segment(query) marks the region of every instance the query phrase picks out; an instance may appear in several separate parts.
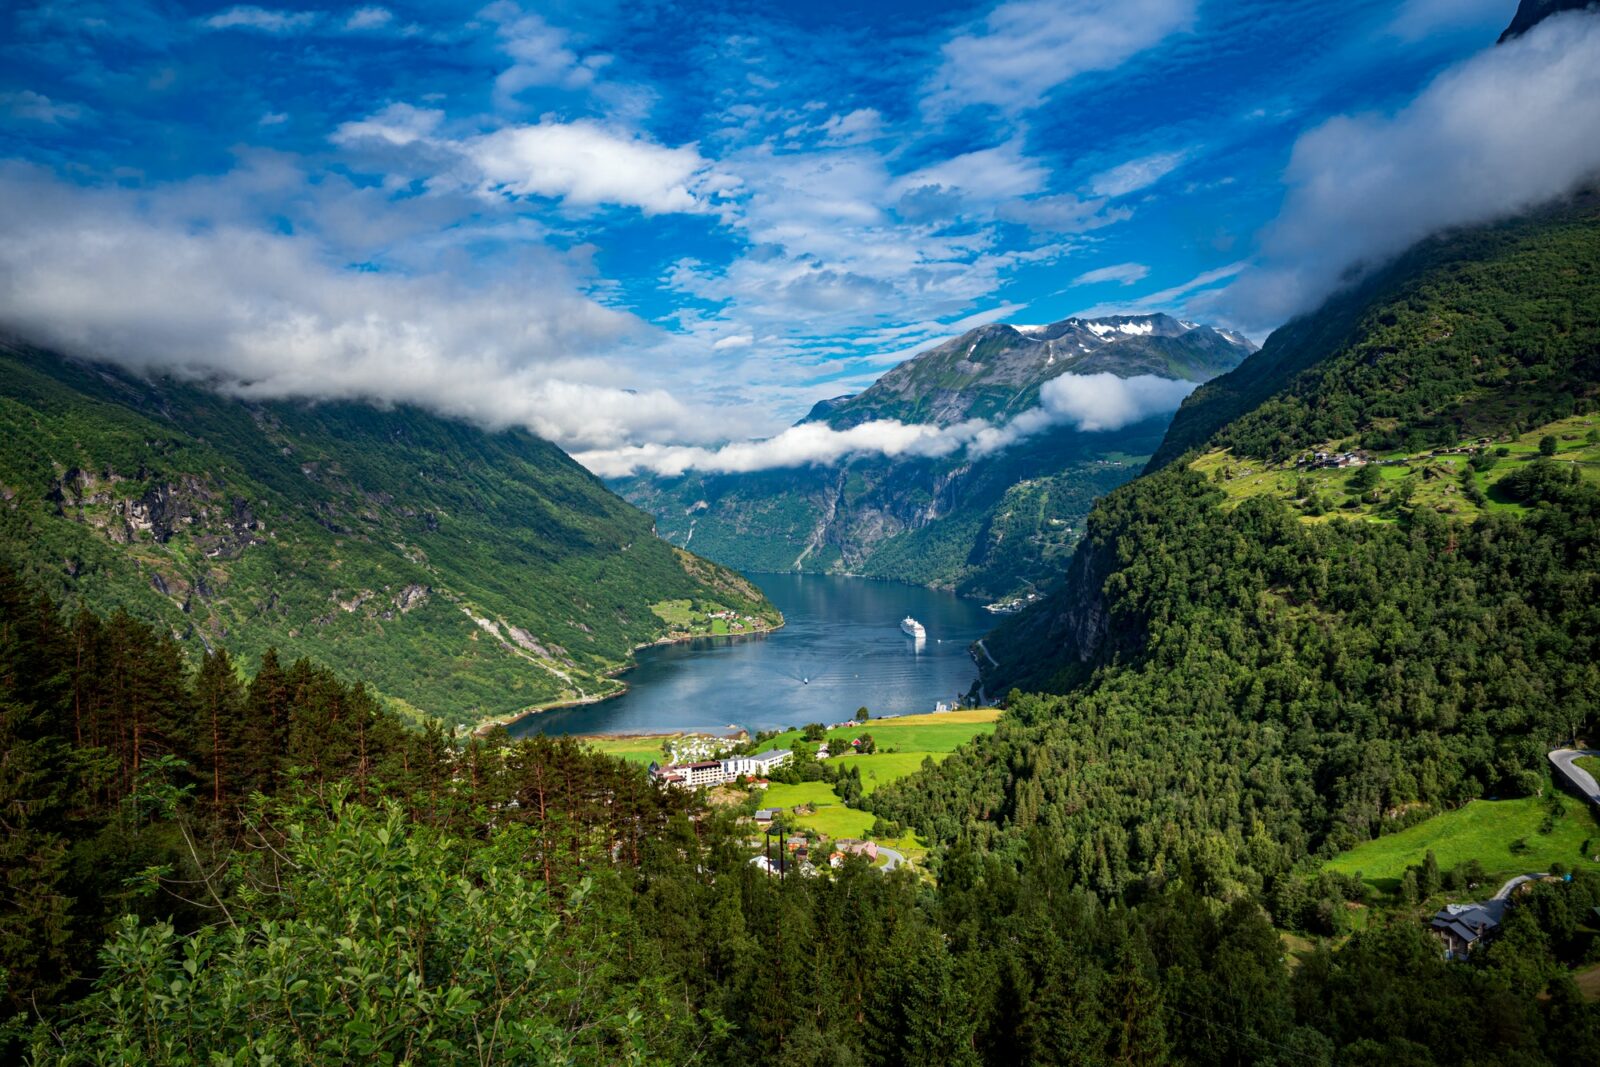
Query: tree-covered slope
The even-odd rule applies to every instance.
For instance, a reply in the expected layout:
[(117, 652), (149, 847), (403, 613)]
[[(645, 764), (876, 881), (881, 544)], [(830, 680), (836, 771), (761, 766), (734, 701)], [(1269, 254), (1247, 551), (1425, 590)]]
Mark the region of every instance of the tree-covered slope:
[[(1340, 890), (1314, 877), (1307, 862), (1472, 797), (1529, 795), (1544, 788), (1545, 751), (1600, 728), (1600, 486), (1584, 466), (1600, 420), (1592, 411), (1600, 321), (1600, 219), (1584, 204), (1426, 245), (1389, 270), (1383, 280), (1287, 327), (1171, 433), (1193, 443), (1200, 413), (1216, 418), (1218, 398), (1253, 406), (1206, 430), (1203, 462), (1168, 464), (1112, 493), (1097, 506), (1059, 592), (985, 638), (999, 666), (983, 672), (991, 695), (1019, 687), (1055, 695), (1015, 698), (998, 732), (926, 773), (874, 793), (872, 807), (945, 843), (969, 841), (1012, 854), (1035, 825), (1062, 841), (1080, 880), (1104, 893), (1124, 893), (1178, 876), (1220, 895), (1263, 894), (1280, 923), (1305, 926)], [(1405, 483), (1428, 477), (1424, 466), (1391, 480), (1419, 458), (1366, 453), (1371, 488), (1351, 486), (1350, 521), (1312, 513), (1274, 488), (1238, 493), (1237, 483), (1313, 444), (1445, 440), (1467, 432), (1477, 452), (1452, 455), (1477, 477), (1499, 463), (1483, 505), (1458, 514)], [(1543, 452), (1522, 437), (1549, 415), (1563, 415)], [(1353, 479), (1352, 470), (1307, 466), (1298, 477)], [(1294, 342), (1334, 337), (1339, 342), (1300, 350)], [(1168, 455), (1198, 454), (1181, 442)]]
[(0, 355), (0, 555), (50, 590), (97, 608), (124, 606), (201, 645), (224, 641), (252, 657), (272, 645), (361, 674), (397, 707), (463, 724), (541, 704), (611, 692), (632, 648), (668, 633), (652, 603), (685, 598), (733, 607), (774, 624), (777, 615), (749, 582), (657, 540), (647, 517), (617, 498), (557, 448), (522, 431), (490, 433), (411, 408), (378, 409), (354, 403), (247, 402), (173, 380), (152, 381), (8, 342)]
[[(1081, 873), (1084, 854), (1043, 823), (1009, 856), (958, 845), (943, 858), (936, 885), (904, 866), (889, 872), (855, 856), (806, 876), (769, 877), (751, 863), (753, 794), (733, 807), (649, 783), (643, 769), (583, 748), (571, 738), (448, 737), (436, 726), (408, 731), (365, 692), (312, 663), (265, 660), (246, 680), (220, 648), (191, 670), (171, 638), (124, 615), (63, 614), (0, 566), (0, 803), (7, 829), (0, 850), (0, 1060), (32, 1064), (370, 1063), (997, 1065), (1471, 1064), (1563, 1065), (1600, 1039), (1600, 1006), (1585, 1003), (1573, 978), (1597, 943), (1585, 920), (1600, 898), (1600, 876), (1587, 871), (1525, 887), (1506, 907), (1505, 934), (1464, 964), (1445, 960), (1425, 927), (1404, 913), (1379, 918), (1344, 942), (1290, 951), (1256, 899), (1220, 868), (1221, 849), (1114, 899)], [(1459, 871), (1433, 871), (1430, 880), (1460, 889)]]
[(1340, 441), (1375, 449), (1447, 443), (1519, 425), (1534, 425), (1571, 413), (1574, 399), (1595, 393), (1600, 376), (1600, 244), (1595, 240), (1600, 194), (1586, 194), (1575, 201), (1499, 225), (1452, 233), (1425, 241), (1351, 290), (1338, 294), (1317, 311), (1281, 327), (1238, 368), (1203, 385), (1183, 403), (1151, 465), (1153, 470), (1211, 441), (1247, 456), (1275, 459), (1317, 444)]
[[(944, 459), (854, 457), (835, 467), (807, 467), (731, 475), (637, 476), (612, 483), (625, 497), (656, 516), (662, 537), (739, 569), (838, 571), (953, 589), (968, 595), (1001, 598), (1050, 581), (1071, 551), (1093, 499), (1130, 478), (1160, 441), (1167, 419), (1164, 415), (1108, 431), (1088, 432), (1062, 427), (980, 459), (961, 453)], [(1233, 366), (1254, 348), (1244, 338), (1160, 315), (1065, 320), (1045, 326), (985, 325), (906, 360), (861, 393), (818, 403), (806, 420), (844, 429), (881, 419), (946, 426), (972, 418), (1002, 423), (1039, 405), (1041, 385), (1064, 374), (1142, 376), (1201, 382)]]

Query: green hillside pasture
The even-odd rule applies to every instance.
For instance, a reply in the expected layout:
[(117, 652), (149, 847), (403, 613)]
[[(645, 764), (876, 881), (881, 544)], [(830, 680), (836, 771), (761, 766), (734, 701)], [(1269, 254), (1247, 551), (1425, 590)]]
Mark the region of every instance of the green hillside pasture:
[[(1446, 812), (1404, 830), (1368, 841), (1329, 860), (1327, 868), (1346, 874), (1358, 874), (1370, 885), (1389, 892), (1396, 888), (1407, 866), (1423, 864), (1426, 852), (1432, 850), (1442, 871), (1476, 858), (1493, 877), (1503, 879), (1522, 873), (1547, 870), (1553, 862), (1571, 869), (1583, 865), (1600, 872), (1600, 866), (1584, 855), (1584, 843), (1589, 842), (1590, 857), (1600, 845), (1600, 826), (1584, 806), (1569, 798), (1551, 833), (1539, 833), (1547, 813), (1547, 800), (1533, 797), (1501, 801), (1473, 801), (1457, 810)], [(1513, 852), (1512, 845), (1520, 840), (1525, 842), (1525, 851)]]
[(836, 762), (843, 766), (856, 766), (860, 768), (861, 779), (864, 793), (870, 794), (879, 787), (914, 773), (921, 769), (924, 759), (932, 759), (936, 764), (949, 756), (949, 752), (900, 752), (888, 753), (880, 751), (871, 755), (852, 754), (839, 757)]
[(819, 781), (794, 785), (774, 783), (763, 793), (762, 806), (781, 808), (787, 813), (794, 807), (812, 803), (817, 809), (813, 815), (803, 816), (786, 815), (786, 819), (796, 826), (811, 829), (830, 838), (864, 838), (876, 819), (872, 813), (846, 807), (828, 783)]
[(670, 740), (686, 736), (681, 734), (670, 735), (625, 735), (588, 737), (581, 739), (583, 744), (607, 755), (648, 766), (652, 762), (665, 762), (662, 745)]

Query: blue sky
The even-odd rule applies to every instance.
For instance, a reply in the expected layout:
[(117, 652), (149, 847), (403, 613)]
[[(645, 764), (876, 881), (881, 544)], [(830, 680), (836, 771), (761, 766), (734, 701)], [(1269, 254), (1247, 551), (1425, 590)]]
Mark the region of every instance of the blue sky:
[[(821, 397), (856, 389), (919, 348), (983, 321), (1046, 322), (1082, 312), (1170, 309), (1244, 329), (1256, 337), (1325, 294), (1333, 271), (1390, 251), (1379, 237), (1354, 239), (1324, 187), (1356, 188), (1410, 150), (1407, 131), (1472, 94), (1427, 104), (1453, 76), (1465, 85), (1515, 8), (1515, 0), (1410, 0), (1406, 3), (1184, 0), (1014, 0), (1008, 3), (492, 3), (328, 7), (68, 2), (8, 5), (0, 35), (0, 317), (42, 340), (137, 365), (203, 375), (246, 395), (360, 396), (421, 403), (491, 424), (523, 423), (576, 451), (662, 443), (703, 443), (775, 432)], [(1538, 99), (1563, 108), (1586, 86), (1563, 83)], [(1497, 201), (1428, 222), (1446, 224), (1508, 209)], [(1539, 143), (1559, 157), (1582, 126)], [(1373, 155), (1367, 172), (1340, 175), (1349, 160)], [(1306, 266), (1331, 241), (1340, 262)]]

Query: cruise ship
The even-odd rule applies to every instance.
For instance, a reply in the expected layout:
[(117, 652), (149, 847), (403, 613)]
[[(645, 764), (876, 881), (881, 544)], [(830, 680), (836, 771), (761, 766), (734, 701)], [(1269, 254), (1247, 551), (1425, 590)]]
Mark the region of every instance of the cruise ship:
[(901, 628), (906, 634), (915, 638), (925, 638), (926, 631), (923, 625), (912, 617), (908, 616), (901, 622)]

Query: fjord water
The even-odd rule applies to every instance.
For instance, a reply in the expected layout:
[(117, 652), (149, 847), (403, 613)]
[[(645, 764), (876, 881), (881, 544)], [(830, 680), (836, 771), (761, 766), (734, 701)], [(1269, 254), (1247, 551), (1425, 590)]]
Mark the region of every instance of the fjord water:
[[(600, 703), (530, 715), (512, 726), (511, 733), (589, 734), (693, 730), (722, 731), (733, 725), (752, 731), (816, 721), (842, 721), (864, 704), (874, 715), (933, 711), (935, 704), (966, 694), (978, 673), (967, 648), (998, 621), (975, 601), (936, 591), (899, 584), (822, 575), (750, 574), (786, 618), (785, 628), (768, 635), (744, 638), (709, 638), (639, 651), (638, 667), (624, 676), (630, 688), (623, 696)], [(909, 614), (926, 626), (927, 640), (919, 644), (900, 630), (900, 620)]]

